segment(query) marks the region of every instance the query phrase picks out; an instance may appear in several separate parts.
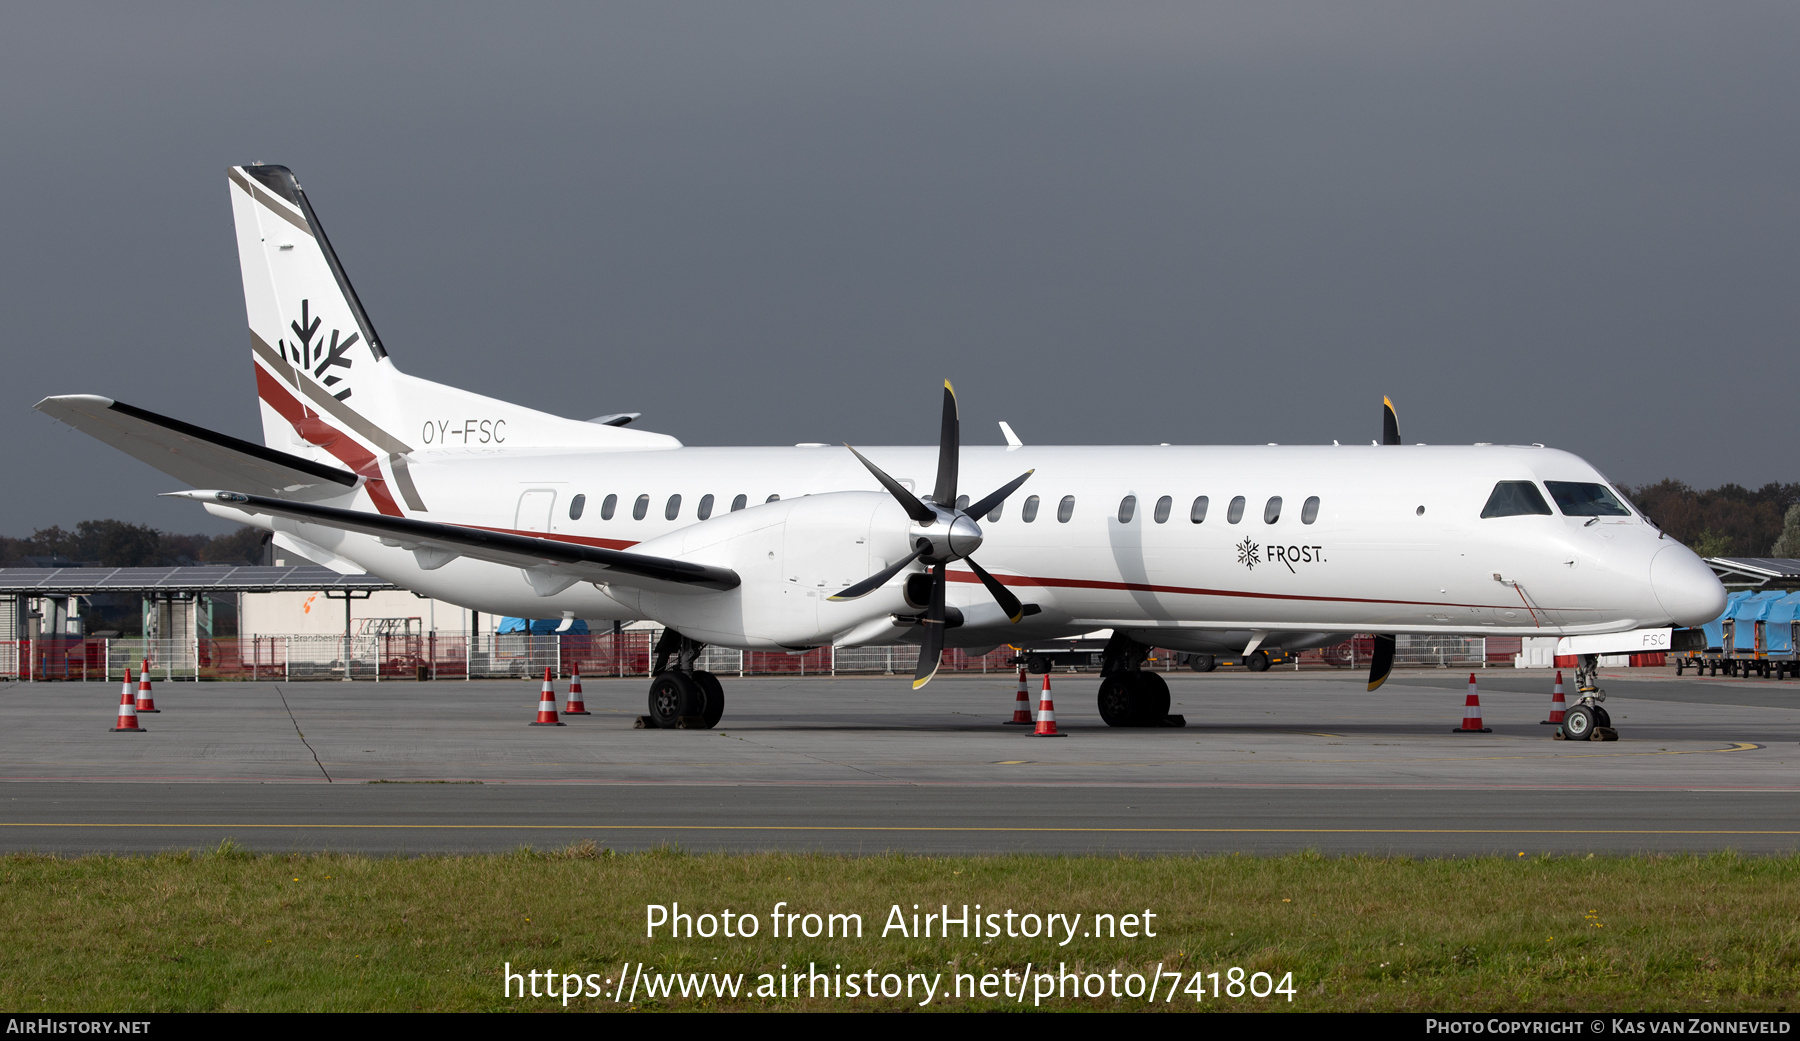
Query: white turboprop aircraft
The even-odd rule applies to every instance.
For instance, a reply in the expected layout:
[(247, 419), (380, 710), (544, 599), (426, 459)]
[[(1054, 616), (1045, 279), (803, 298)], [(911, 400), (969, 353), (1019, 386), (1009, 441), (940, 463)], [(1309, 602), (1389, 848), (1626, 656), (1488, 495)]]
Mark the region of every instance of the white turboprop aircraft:
[[(1140, 666), (1151, 645), (1183, 650), (1301, 646), (1356, 633), (1378, 633), (1369, 688), (1387, 678), (1397, 634), (1580, 635), (1706, 623), (1721, 612), (1726, 594), (1706, 564), (1628, 507), (1594, 468), (1572, 454), (1536, 446), (1401, 446), (1392, 405), (1384, 407), (1384, 443), (1365, 446), (1023, 446), (961, 446), (955, 398), (947, 381), (937, 447), (689, 448), (668, 436), (629, 428), (630, 415), (574, 421), (403, 374), (388, 356), (300, 186), (287, 168), (257, 164), (228, 170), (264, 436), (260, 446), (102, 397), (48, 397), (36, 407), (200, 490), (181, 492), (217, 516), (271, 530), (282, 547), (343, 571), (363, 571), (471, 609), (525, 617), (657, 620), (667, 628), (648, 702), (656, 726), (715, 725), (725, 704), (718, 680), (692, 666), (705, 643), (752, 650), (908, 642), (922, 645), (915, 688), (935, 674), (942, 646), (983, 647), (1111, 629), (1098, 705), (1109, 725), (1157, 725), (1167, 716), (1168, 687)], [(1578, 726), (1607, 725), (1603, 709), (1587, 701)]]

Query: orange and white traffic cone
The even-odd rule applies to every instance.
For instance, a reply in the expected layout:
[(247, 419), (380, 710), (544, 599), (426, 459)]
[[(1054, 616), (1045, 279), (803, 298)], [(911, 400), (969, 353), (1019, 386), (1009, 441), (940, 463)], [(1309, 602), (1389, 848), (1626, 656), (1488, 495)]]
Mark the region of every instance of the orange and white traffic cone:
[(136, 696), (136, 712), (140, 714), (159, 712), (154, 703), (153, 694), (147, 660), (144, 669), (140, 672), (139, 683)]
[(557, 720), (556, 699), (550, 667), (546, 666), (544, 672), (539, 707), (536, 720), (530, 726), (563, 726), (567, 725)]
[(563, 714), (568, 715), (586, 715), (590, 714), (585, 708), (583, 697), (578, 663), (572, 670), (571, 683)]
[(144, 732), (144, 728), (138, 725), (135, 693), (129, 669), (127, 667), (118, 710), (117, 725), (108, 732)]
[(1563, 680), (1561, 672), (1557, 670), (1554, 684), (1550, 715), (1548, 719), (1540, 722), (1550, 725), (1559, 725), (1563, 724), (1566, 708), (1563, 687)]
[(1046, 673), (1043, 683), (1034, 736), (1066, 736), (1058, 731), (1055, 721), (1050, 676)]
[(1033, 725), (1033, 720), (1031, 715), (1026, 683), (1026, 669), (1021, 665), (1018, 669), (1016, 698), (1012, 718), (1006, 721), (1003, 725)]
[(1453, 732), (1464, 733), (1484, 733), (1491, 732), (1490, 728), (1484, 727), (1480, 708), (1475, 673), (1470, 673), (1462, 726), (1453, 728)]

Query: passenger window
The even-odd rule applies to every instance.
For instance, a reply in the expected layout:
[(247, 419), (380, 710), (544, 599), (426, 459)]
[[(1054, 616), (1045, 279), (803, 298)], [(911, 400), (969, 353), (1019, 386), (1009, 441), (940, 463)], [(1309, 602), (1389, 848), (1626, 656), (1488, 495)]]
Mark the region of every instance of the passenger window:
[(1316, 521), (1321, 499), (1317, 496), (1311, 496), (1304, 501), (1301, 518), (1303, 524), (1310, 525)]
[(649, 498), (648, 494), (642, 494), (635, 500), (632, 513), (634, 520), (643, 520), (646, 516), (649, 505)]
[(1121, 500), (1118, 510), (1118, 519), (1121, 524), (1129, 523), (1135, 514), (1136, 496), (1128, 495)]
[(770, 494), (765, 501), (765, 503), (771, 503), (781, 500), (779, 494)]
[(1564, 515), (1578, 517), (1630, 516), (1630, 513), (1604, 484), (1546, 481), (1546, 486)]
[(582, 515), (585, 505), (585, 494), (577, 494), (571, 499), (568, 513), (570, 520), (578, 520)]
[(1190, 511), (1190, 522), (1196, 524), (1203, 523), (1207, 514), (1209, 503), (1209, 496), (1202, 495), (1194, 498)]
[(730, 507), (730, 512), (735, 512), (744, 509), (747, 504), (747, 496), (744, 494), (737, 494), (734, 498)]
[(1040, 503), (1040, 497), (1033, 495), (1027, 498), (1022, 506), (1021, 517), (1022, 522), (1029, 523), (1033, 522), (1037, 515)]
[(1227, 520), (1231, 524), (1238, 524), (1242, 519), (1245, 510), (1246, 500), (1244, 496), (1236, 496), (1229, 502)]
[(957, 497), (955, 501), (955, 508), (960, 511), (966, 511), (971, 502), (970, 496), (964, 494)]
[(698, 519), (703, 521), (709, 519), (712, 513), (714, 502), (714, 496), (710, 493), (703, 496), (698, 505), (696, 515)]
[(1060, 501), (1057, 514), (1057, 518), (1059, 522), (1064, 523), (1068, 522), (1072, 517), (1075, 504), (1075, 496), (1065, 496)]
[(1004, 505), (1004, 501), (996, 504), (986, 517), (987, 522), (996, 522), (1001, 518)]
[(1154, 519), (1156, 523), (1161, 524), (1166, 522), (1170, 515), (1172, 507), (1172, 497), (1166, 495), (1159, 498), (1156, 504), (1154, 512)]
[(665, 519), (672, 521), (678, 517), (682, 500), (681, 494), (673, 494), (668, 498), (665, 510)]
[(618, 495), (609, 493), (603, 500), (601, 508), (601, 516), (602, 520), (610, 521), (615, 514), (618, 501)]
[(1279, 496), (1273, 496), (1266, 503), (1263, 517), (1265, 524), (1274, 524), (1279, 520), (1283, 499)]
[(1502, 481), (1497, 483), (1480, 515), (1484, 519), (1489, 518), (1524, 515), (1552, 515), (1551, 509), (1533, 481)]

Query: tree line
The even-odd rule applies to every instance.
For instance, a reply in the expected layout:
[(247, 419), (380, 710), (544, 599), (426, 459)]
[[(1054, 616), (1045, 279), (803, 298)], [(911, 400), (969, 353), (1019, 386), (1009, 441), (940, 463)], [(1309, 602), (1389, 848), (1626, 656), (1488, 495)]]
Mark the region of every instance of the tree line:
[[(1619, 488), (1653, 523), (1703, 556), (1755, 556), (1800, 557), (1800, 483), (1770, 483), (1754, 490), (1734, 483), (1699, 491), (1682, 482), (1666, 478), (1660, 482)], [(27, 538), (0, 537), (0, 566), (26, 566), (28, 557), (53, 558), (111, 567), (171, 566), (218, 563), (260, 563), (264, 557), (265, 531), (245, 526), (227, 535), (175, 534), (138, 524), (109, 519), (80, 521), (72, 531), (55, 526), (35, 531)]]
[(264, 556), (263, 548), (266, 531), (245, 526), (227, 535), (173, 534), (144, 525), (108, 519), (80, 521), (71, 531), (58, 526), (36, 530), (26, 538), (0, 536), (0, 566), (13, 567), (30, 566), (32, 557), (48, 560), (57, 558), (79, 564), (115, 567), (179, 566), (201, 564), (260, 563)]
[(1648, 519), (1704, 557), (1800, 557), (1800, 483), (1769, 483), (1754, 491), (1734, 483), (1699, 492), (1684, 482), (1666, 479), (1652, 484), (1620, 488)]

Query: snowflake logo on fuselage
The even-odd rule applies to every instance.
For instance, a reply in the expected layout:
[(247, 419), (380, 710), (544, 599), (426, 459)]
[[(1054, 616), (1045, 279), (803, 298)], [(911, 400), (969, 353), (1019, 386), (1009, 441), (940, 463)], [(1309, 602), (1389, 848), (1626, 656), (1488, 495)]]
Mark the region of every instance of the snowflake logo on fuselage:
[(1260, 548), (1258, 544), (1246, 537), (1241, 543), (1236, 546), (1237, 562), (1252, 570), (1261, 561)]

